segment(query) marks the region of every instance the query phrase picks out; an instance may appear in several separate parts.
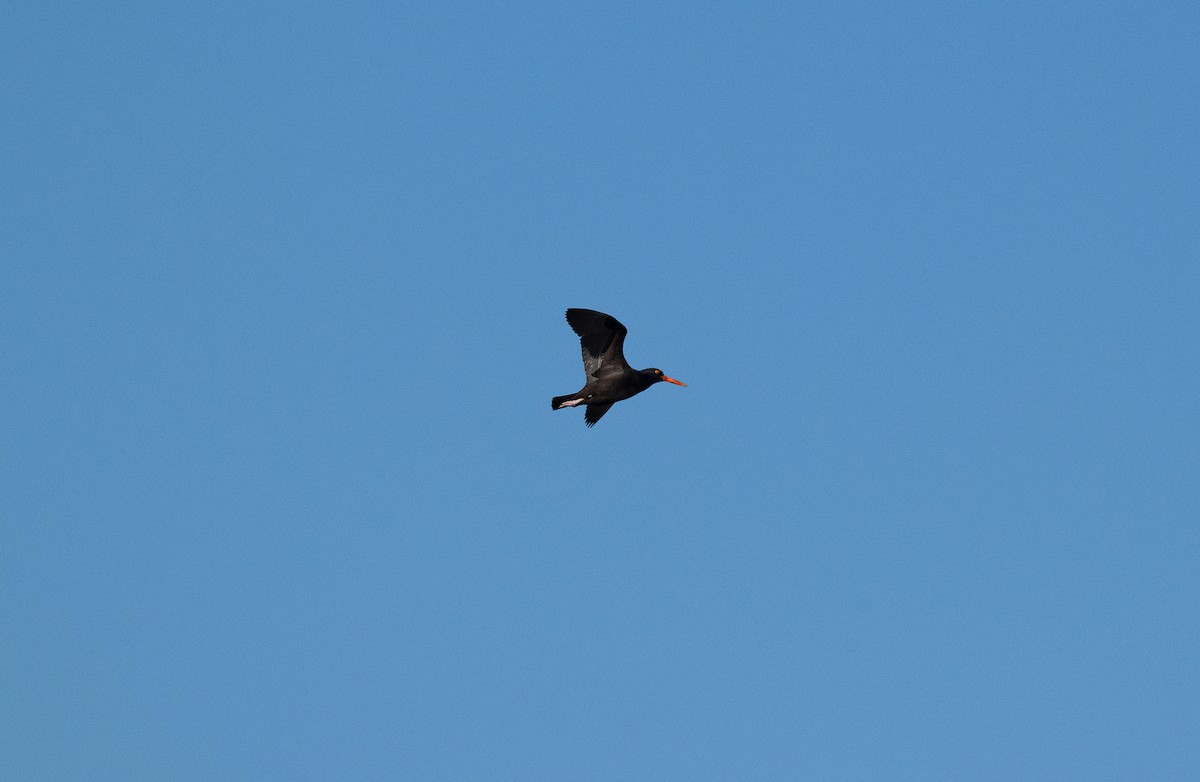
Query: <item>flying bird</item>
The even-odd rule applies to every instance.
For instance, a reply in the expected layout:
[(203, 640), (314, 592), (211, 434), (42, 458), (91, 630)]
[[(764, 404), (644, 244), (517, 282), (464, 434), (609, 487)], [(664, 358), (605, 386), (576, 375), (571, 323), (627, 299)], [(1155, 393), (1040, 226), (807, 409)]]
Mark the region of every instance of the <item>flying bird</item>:
[(586, 379), (584, 387), (577, 393), (552, 398), (552, 410), (586, 404), (585, 422), (588, 427), (592, 426), (617, 402), (632, 397), (660, 381), (682, 386), (686, 384), (665, 375), (659, 368), (633, 370), (623, 356), (623, 345), (627, 332), (627, 328), (611, 316), (594, 310), (573, 308), (566, 311), (566, 321), (580, 338)]

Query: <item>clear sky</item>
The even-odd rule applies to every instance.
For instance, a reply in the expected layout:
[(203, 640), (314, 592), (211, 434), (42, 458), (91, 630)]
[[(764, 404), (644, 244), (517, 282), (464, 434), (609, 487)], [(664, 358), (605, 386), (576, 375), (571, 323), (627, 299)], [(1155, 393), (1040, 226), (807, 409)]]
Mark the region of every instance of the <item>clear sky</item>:
[[(0, 778), (15, 780), (1196, 780), (1200, 775), (1200, 7), (1195, 3), (91, 3), (7, 2), (0, 14), (0, 404)], [(582, 386), (579, 344), (562, 317), (567, 306), (604, 310), (628, 325), (627, 357), (689, 383), (654, 387), (585, 429), (580, 410), (550, 411), (549, 399)]]

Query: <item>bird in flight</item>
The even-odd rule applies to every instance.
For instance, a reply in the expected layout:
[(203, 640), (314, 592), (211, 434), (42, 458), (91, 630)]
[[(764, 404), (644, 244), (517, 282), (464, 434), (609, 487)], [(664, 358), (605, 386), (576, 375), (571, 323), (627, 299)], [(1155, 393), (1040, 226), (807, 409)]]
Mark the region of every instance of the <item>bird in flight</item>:
[(566, 311), (566, 321), (580, 338), (586, 379), (584, 387), (577, 393), (554, 397), (552, 401), (552, 409), (585, 405), (585, 424), (591, 428), (617, 402), (632, 397), (660, 381), (682, 386), (686, 384), (667, 376), (657, 368), (633, 370), (623, 356), (623, 345), (627, 332), (627, 328), (611, 316), (594, 310), (573, 308)]

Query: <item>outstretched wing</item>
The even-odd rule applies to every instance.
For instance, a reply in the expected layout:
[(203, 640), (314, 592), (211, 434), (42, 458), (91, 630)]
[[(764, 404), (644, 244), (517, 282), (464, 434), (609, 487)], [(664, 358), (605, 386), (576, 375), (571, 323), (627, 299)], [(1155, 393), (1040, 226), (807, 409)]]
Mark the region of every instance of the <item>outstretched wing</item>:
[(613, 406), (613, 402), (608, 404), (591, 404), (586, 406), (585, 413), (585, 422), (588, 427), (594, 426), (597, 421)]
[[(580, 338), (585, 372), (588, 378), (597, 377), (613, 372), (626, 372), (631, 370), (623, 355), (623, 343), (628, 330), (613, 317), (593, 310), (572, 308), (566, 311), (567, 322)], [(596, 418), (603, 414), (603, 410)]]

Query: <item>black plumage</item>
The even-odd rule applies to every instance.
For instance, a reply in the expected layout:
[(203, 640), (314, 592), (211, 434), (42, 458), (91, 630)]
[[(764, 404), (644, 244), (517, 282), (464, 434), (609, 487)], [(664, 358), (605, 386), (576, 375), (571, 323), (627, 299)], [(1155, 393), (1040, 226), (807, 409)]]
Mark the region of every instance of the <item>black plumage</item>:
[(665, 375), (661, 370), (654, 368), (639, 370), (632, 369), (623, 356), (623, 345), (628, 330), (612, 316), (593, 310), (572, 308), (566, 311), (567, 322), (580, 338), (586, 380), (583, 388), (577, 393), (552, 398), (552, 410), (586, 404), (585, 423), (591, 428), (617, 402), (631, 397), (659, 382), (667, 382), (682, 386), (687, 385)]

